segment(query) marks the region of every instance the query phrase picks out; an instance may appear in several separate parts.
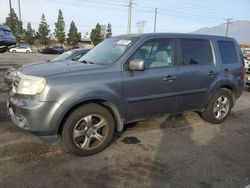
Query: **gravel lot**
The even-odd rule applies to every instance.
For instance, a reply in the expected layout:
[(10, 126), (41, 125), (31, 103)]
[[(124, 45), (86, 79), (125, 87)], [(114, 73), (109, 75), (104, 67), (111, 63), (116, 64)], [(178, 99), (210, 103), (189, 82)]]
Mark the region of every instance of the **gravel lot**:
[[(249, 122), (250, 116), (250, 92), (245, 91), (233, 110), (232, 114), (227, 121), (219, 125), (215, 125), (204, 122), (196, 113), (190, 112), (179, 115), (162, 117), (140, 122), (135, 125), (128, 125), (126, 130), (116, 135), (111, 146), (102, 152), (93, 156), (83, 157), (74, 156), (59, 145), (52, 146), (44, 143), (38, 138), (29, 133), (14, 126), (10, 121), (6, 113), (6, 106), (7, 92), (3, 88), (3, 83), (0, 89), (0, 187), (94, 187), (174, 187), (211, 188), (215, 187), (230, 188), (243, 188), (250, 184), (250, 126)], [(0, 54), (0, 64), (12, 64), (47, 60), (49, 56), (44, 56), (40, 54), (7, 54)], [(3, 72), (0, 72), (0, 82), (2, 82)]]

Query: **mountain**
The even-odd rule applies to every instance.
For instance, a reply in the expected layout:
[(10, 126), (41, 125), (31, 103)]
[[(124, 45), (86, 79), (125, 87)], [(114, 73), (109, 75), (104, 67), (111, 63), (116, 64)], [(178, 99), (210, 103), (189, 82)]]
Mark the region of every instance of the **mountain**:
[[(250, 21), (240, 20), (236, 20), (238, 21), (231, 21), (229, 27), (228, 36), (231, 37), (235, 38), (239, 43), (244, 44), (250, 44)], [(226, 29), (226, 25), (225, 23), (214, 27), (205, 27), (191, 33), (201, 34), (220, 35), (224, 36), (225, 34)]]

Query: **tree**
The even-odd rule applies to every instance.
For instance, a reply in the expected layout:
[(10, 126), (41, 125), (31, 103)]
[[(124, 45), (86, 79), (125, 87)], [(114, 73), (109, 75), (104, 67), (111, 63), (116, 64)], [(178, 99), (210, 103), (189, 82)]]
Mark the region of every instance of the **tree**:
[(72, 45), (73, 46), (77, 45), (78, 43), (81, 39), (81, 33), (79, 33), (77, 27), (76, 27), (74, 22), (72, 21), (70, 25), (70, 27), (67, 40), (68, 44)]
[(11, 8), (9, 15), (6, 19), (5, 25), (9, 26), (11, 29), (16, 38), (18, 44), (19, 43), (20, 43), (22, 36), (22, 31), (23, 31), (22, 27), (22, 23), (18, 18), (14, 10), (14, 9)]
[(42, 14), (41, 21), (39, 25), (38, 31), (37, 35), (40, 43), (44, 45), (47, 45), (49, 41), (49, 35), (50, 31), (49, 26), (46, 21), (45, 16), (46, 15)]
[(65, 24), (64, 19), (62, 13), (62, 12), (63, 11), (59, 10), (57, 22), (55, 24), (55, 28), (54, 33), (55, 37), (59, 42), (61, 45), (62, 47), (63, 42), (64, 44), (65, 38)]
[(112, 37), (112, 28), (110, 23), (108, 23), (106, 33), (106, 38), (108, 38)]
[(94, 45), (96, 45), (102, 41), (103, 41), (104, 38), (103, 37), (101, 34), (101, 26), (98, 22), (96, 26), (94, 29), (92, 29), (90, 36), (91, 39)]
[(34, 43), (35, 37), (35, 30), (32, 29), (30, 22), (28, 22), (27, 27), (27, 28), (24, 32), (24, 38), (28, 44), (32, 45)]

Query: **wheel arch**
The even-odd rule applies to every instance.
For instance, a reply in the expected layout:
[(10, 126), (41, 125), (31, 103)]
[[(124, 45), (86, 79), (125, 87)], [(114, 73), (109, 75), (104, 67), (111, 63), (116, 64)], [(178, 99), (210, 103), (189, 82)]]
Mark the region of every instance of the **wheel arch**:
[(112, 115), (116, 124), (116, 129), (119, 133), (120, 132), (123, 130), (124, 122), (124, 120), (122, 116), (122, 114), (118, 108), (111, 102), (107, 100), (101, 99), (88, 99), (90, 100), (81, 101), (72, 105), (68, 108), (67, 109), (64, 113), (60, 121), (59, 120), (59, 125), (57, 133), (60, 134), (63, 128), (64, 124), (66, 120), (72, 112), (78, 108), (79, 107), (88, 104), (92, 103), (100, 105), (106, 108)]
[[(229, 91), (234, 95), (232, 95), (233, 97), (233, 105), (235, 104), (236, 100), (236, 95), (235, 88), (232, 84), (228, 83), (221, 84), (217, 83), (215, 86), (208, 91), (209, 93), (209, 94), (203, 106), (203, 109), (208, 104), (212, 97), (214, 93), (220, 89), (225, 89)], [(201, 110), (203, 111), (205, 109)]]

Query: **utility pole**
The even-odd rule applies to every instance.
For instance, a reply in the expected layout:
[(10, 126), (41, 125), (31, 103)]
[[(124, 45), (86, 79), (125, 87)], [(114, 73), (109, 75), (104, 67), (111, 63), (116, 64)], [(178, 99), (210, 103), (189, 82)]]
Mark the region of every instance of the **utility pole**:
[(157, 8), (155, 8), (155, 12), (154, 25), (154, 32), (156, 32), (156, 28), (157, 16)]
[(19, 20), (22, 21), (21, 16), (21, 11), (20, 4), (20, 0), (18, 0), (19, 13)]
[(130, 34), (131, 32), (131, 21), (132, 7), (132, 0), (129, 0), (128, 9), (128, 24), (127, 33)]
[(10, 12), (11, 13), (12, 6), (11, 1), (12, 0), (9, 0)]
[(228, 33), (230, 21), (231, 20), (234, 18), (228, 18), (224, 20), (228, 21), (225, 23), (227, 24), (226, 27), (226, 32), (225, 36), (228, 36)]

